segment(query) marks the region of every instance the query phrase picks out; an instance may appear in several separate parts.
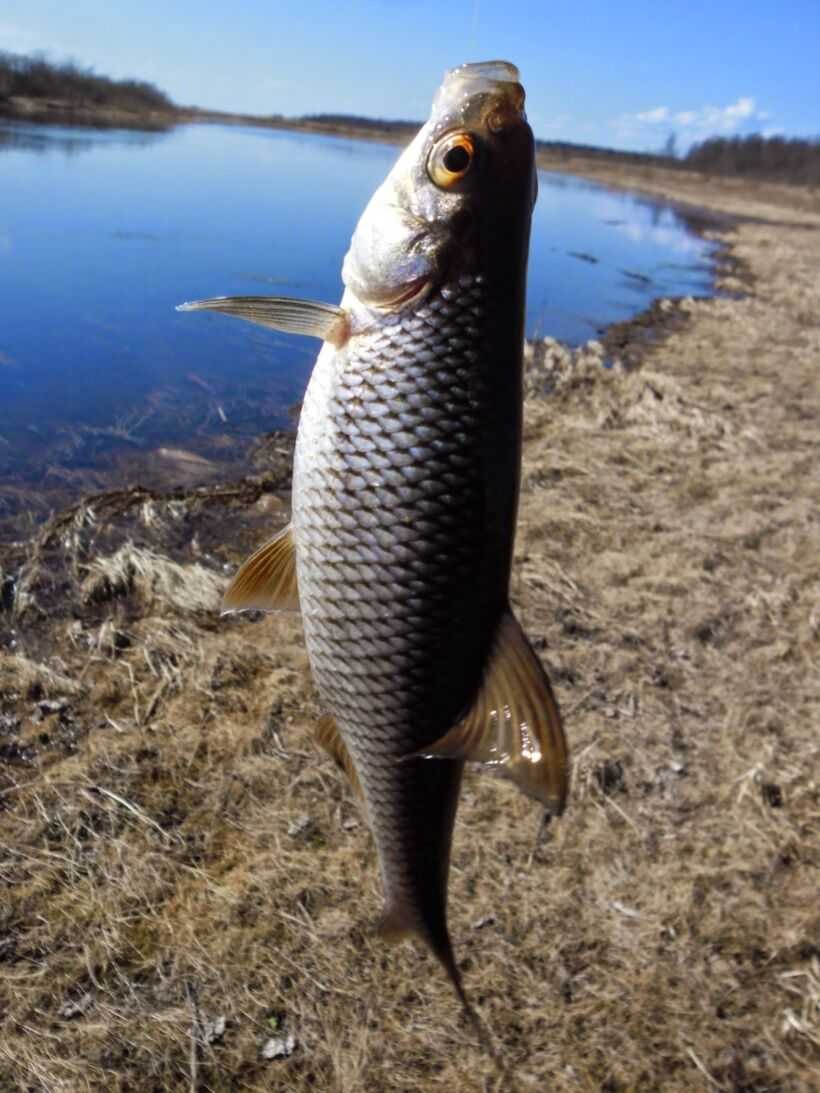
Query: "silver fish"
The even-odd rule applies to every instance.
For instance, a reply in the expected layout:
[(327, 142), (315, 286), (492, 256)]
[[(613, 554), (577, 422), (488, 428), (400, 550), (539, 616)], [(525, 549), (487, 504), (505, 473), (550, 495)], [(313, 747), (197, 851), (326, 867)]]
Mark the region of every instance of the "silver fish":
[(301, 411), (294, 463), (292, 523), (241, 566), (225, 597), (225, 609), (301, 607), (311, 668), (327, 713), (317, 734), (362, 795), (377, 848), (385, 899), (381, 930), (389, 938), (416, 934), (432, 948), (467, 1007), (447, 927), (446, 904), (450, 845), (465, 759), (489, 765), (559, 815), (565, 804), (568, 782), (567, 750), (561, 720), (547, 676), (509, 606), (509, 588), (520, 474), (523, 322), (530, 219), (537, 190), (532, 135), (523, 111), (524, 92), (513, 64), (498, 61), (463, 65), (446, 74), (428, 120), (371, 199), (357, 226), (343, 265), (344, 294), (339, 307), (274, 297), (219, 298), (181, 305), (184, 310), (209, 309), (324, 339)]

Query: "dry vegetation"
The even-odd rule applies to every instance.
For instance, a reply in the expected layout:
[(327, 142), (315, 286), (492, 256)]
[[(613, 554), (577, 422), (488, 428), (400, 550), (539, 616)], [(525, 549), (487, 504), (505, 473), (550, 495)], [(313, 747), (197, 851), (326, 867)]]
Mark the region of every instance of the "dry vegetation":
[[(454, 848), (450, 920), (467, 984), (511, 1069), (509, 1088), (564, 1091), (724, 1090), (728, 1093), (806, 1093), (817, 1089), (820, 1058), (820, 797), (817, 729), (820, 722), (820, 481), (817, 470), (820, 399), (820, 216), (802, 228), (785, 209), (768, 209), (770, 224), (741, 224), (726, 237), (748, 296), (665, 306), (676, 321), (637, 371), (604, 370), (595, 344), (571, 355), (553, 342), (530, 347), (524, 477), (514, 593), (516, 605), (555, 679), (574, 753), (574, 789), (567, 814), (537, 845), (538, 811), (506, 785), (475, 774), (467, 781)], [(431, 957), (409, 945), (388, 950), (368, 932), (380, 904), (373, 849), (350, 792), (310, 740), (317, 714), (296, 617), (221, 619), (216, 611), (225, 568), (286, 517), (280, 466), (237, 485), (165, 496), (146, 490), (106, 495), (52, 519), (33, 541), (0, 552), (0, 874), (6, 895), (0, 913), (1, 1090), (486, 1090), (500, 1083)]]

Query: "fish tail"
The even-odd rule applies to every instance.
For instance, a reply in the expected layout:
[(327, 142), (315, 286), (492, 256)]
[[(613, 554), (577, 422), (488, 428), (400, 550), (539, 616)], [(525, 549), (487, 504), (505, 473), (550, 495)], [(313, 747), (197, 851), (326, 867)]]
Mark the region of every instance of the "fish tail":
[(434, 953), (446, 972), (461, 1005), (464, 1014), (474, 1032), (480, 1047), (492, 1060), (501, 1079), (506, 1082), (511, 1076), (496, 1047), (489, 1028), (471, 1002), (463, 985), (461, 973), (457, 965), (449, 936), (445, 933), (443, 945), (429, 942)]
[(398, 906), (387, 908), (379, 923), (378, 929), (381, 936), (390, 943), (413, 937), (423, 940), (431, 950), (443, 968), (461, 1005), (463, 1012), (473, 1029), (481, 1047), (491, 1058), (503, 1078), (508, 1078), (509, 1074), (495, 1046), (489, 1029), (472, 1004), (464, 987), (461, 973), (456, 961), (450, 937), (446, 928), (434, 934), (421, 928)]
[(450, 981), (465, 1013), (472, 1022), (476, 1020), (477, 1016), (466, 994), (460, 970), (456, 962), (449, 934), (445, 930), (440, 938), (426, 938), (427, 941)]
[(388, 905), (378, 924), (378, 932), (384, 940), (393, 943), (412, 938), (423, 941), (432, 951), (445, 971), (465, 1012), (473, 1012), (465, 991), (460, 971), (456, 962), (452, 944), (445, 924), (439, 929), (431, 929), (420, 924), (413, 912), (397, 902)]
[(509, 1077), (508, 1071), (497, 1050), (489, 1028), (471, 1002), (463, 985), (462, 977), (455, 960), (449, 937), (447, 937), (445, 947), (440, 950), (434, 947), (435, 954), (445, 971), (461, 1004), (463, 1013), (471, 1026), (482, 1050), (491, 1058), (501, 1077), (505, 1079)]
[(494, 1043), (489, 1027), (481, 1018), (478, 1011), (468, 997), (453, 950), (453, 945), (446, 930), (441, 938), (424, 938), (435, 954), (437, 960), (443, 967), (461, 1005), (461, 1009), (469, 1022), (482, 1050), (490, 1056), (502, 1082), (506, 1085), (512, 1078)]

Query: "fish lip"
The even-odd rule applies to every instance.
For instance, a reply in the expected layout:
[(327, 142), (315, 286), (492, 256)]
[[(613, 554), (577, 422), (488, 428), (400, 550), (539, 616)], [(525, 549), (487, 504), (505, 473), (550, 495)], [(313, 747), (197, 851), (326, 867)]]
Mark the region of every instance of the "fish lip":
[(478, 79), (495, 82), (501, 82), (520, 83), (520, 73), (516, 65), (504, 60), (498, 59), (484, 62), (468, 62), (448, 70), (445, 74), (444, 83), (454, 77), (473, 79)]
[(524, 106), (525, 94), (517, 67), (510, 62), (501, 60), (467, 63), (447, 71), (433, 101), (432, 118), (438, 118), (437, 133), (443, 131), (446, 124), (464, 125), (477, 108), (480, 116), (488, 112), (502, 113), (510, 119), (525, 120)]

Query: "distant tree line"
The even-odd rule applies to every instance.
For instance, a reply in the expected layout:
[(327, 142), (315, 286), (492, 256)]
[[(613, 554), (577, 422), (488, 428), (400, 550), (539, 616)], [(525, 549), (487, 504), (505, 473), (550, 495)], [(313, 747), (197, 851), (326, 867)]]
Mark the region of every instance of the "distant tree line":
[(820, 185), (820, 140), (751, 135), (743, 137), (713, 137), (693, 146), (684, 157), (675, 156), (675, 138), (669, 137), (660, 153), (629, 152), (608, 148), (563, 142), (536, 141), (536, 149), (550, 158), (567, 161), (576, 156), (646, 166), (659, 166), (787, 183), (815, 186)]
[(343, 114), (327, 113), (302, 116), (299, 122), (337, 127), (350, 128), (411, 135), (418, 131), (422, 123), (413, 121), (382, 119)]
[(24, 55), (0, 52), (0, 103), (14, 97), (57, 100), (73, 105), (88, 104), (137, 111), (153, 110), (171, 111), (175, 106), (165, 93), (149, 82), (135, 79), (116, 80), (95, 74), (91, 69), (82, 68), (72, 61), (53, 63), (40, 54)]
[(666, 159), (663, 155), (640, 152), (625, 151), (601, 146), (561, 141), (553, 141), (535, 140), (536, 151), (555, 159), (567, 160), (579, 155), (588, 158), (606, 160), (616, 160), (644, 165), (665, 163)]
[(759, 134), (740, 137), (713, 137), (693, 146), (682, 161), (686, 167), (709, 173), (716, 173), (811, 185), (820, 185), (820, 139), (788, 139), (780, 136), (764, 137)]
[[(550, 158), (565, 161), (580, 155), (587, 158), (645, 166), (659, 166), (695, 170), (711, 174), (737, 175), (795, 184), (820, 185), (820, 140), (790, 139), (778, 136), (713, 137), (693, 146), (685, 156), (678, 156), (676, 134), (670, 134), (659, 153), (633, 152), (597, 146), (558, 141), (535, 140), (537, 151)], [(299, 123), (382, 132), (411, 136), (419, 129), (421, 122), (380, 119), (345, 114), (323, 113), (301, 117)]]
[[(675, 135), (671, 134), (658, 154), (630, 152), (568, 142), (536, 141), (537, 150), (552, 159), (567, 160), (579, 155), (596, 159), (697, 170), (706, 173), (739, 176), (808, 185), (820, 185), (820, 139), (789, 139), (778, 136), (713, 137), (693, 146), (684, 157), (677, 156)], [(167, 94), (149, 82), (135, 79), (114, 80), (70, 61), (54, 63), (41, 54), (23, 55), (0, 51), (0, 114), (4, 103), (13, 98), (56, 101), (69, 107), (92, 106), (115, 108), (137, 112), (156, 111), (170, 113), (177, 109)], [(419, 129), (420, 122), (362, 117), (348, 114), (322, 113), (292, 119), (292, 123), (308, 126), (354, 129), (410, 137)], [(267, 119), (271, 122), (289, 121), (277, 115)]]

